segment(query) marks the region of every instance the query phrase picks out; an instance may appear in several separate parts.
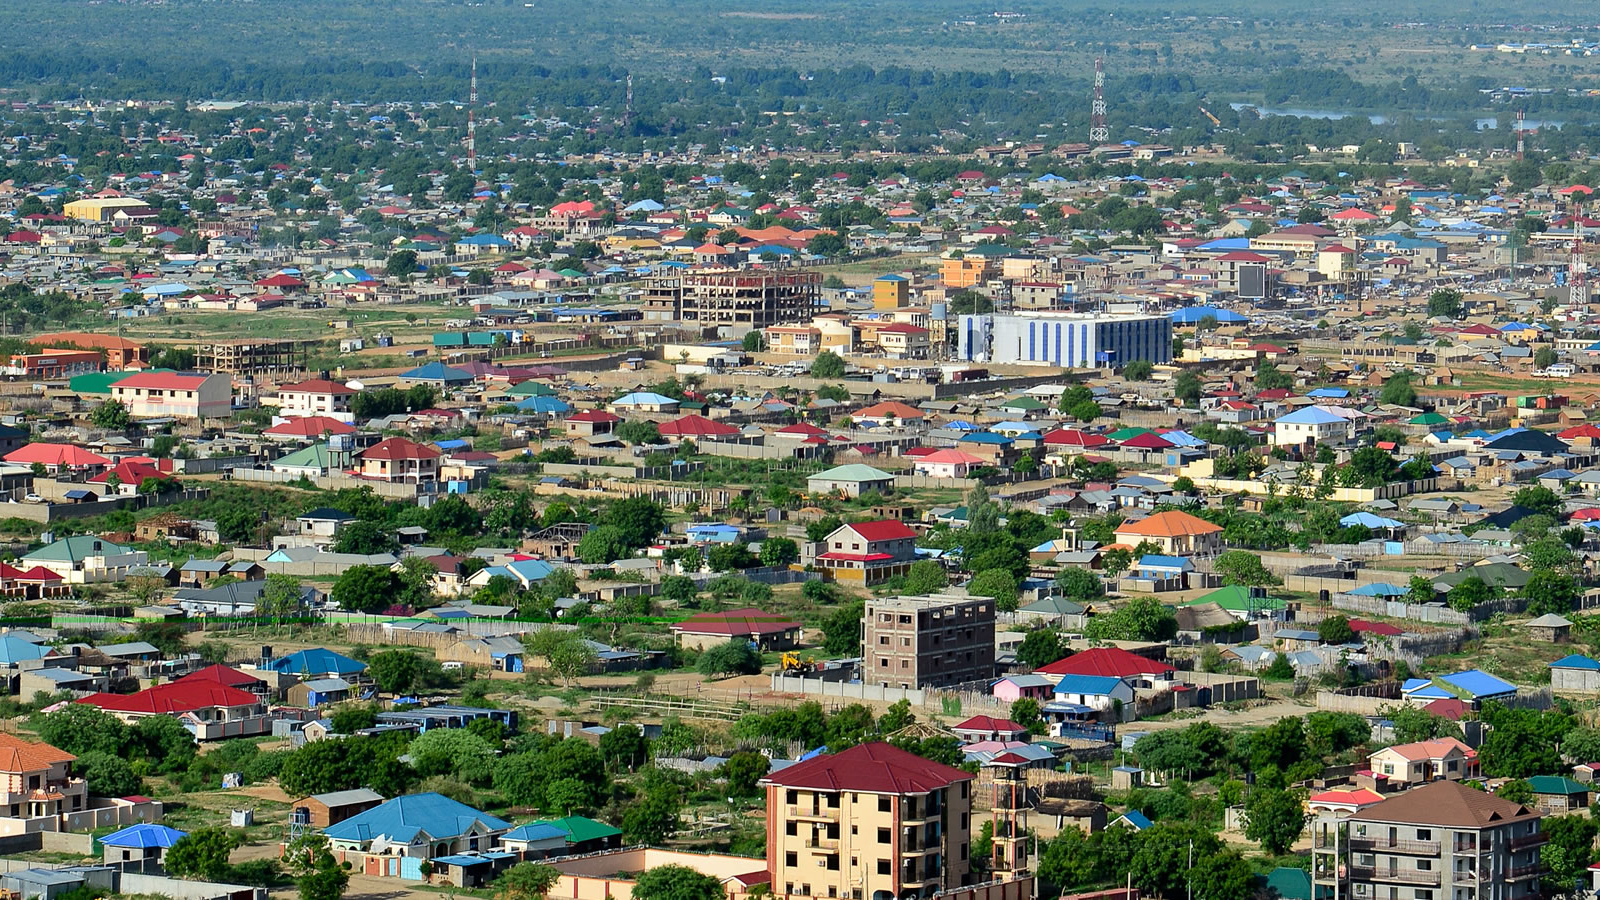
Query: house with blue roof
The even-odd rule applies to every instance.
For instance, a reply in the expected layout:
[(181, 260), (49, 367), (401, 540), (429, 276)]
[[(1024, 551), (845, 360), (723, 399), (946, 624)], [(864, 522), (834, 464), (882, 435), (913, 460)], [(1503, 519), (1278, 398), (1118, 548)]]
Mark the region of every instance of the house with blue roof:
[(1557, 693), (1581, 694), (1592, 695), (1600, 693), (1600, 662), (1588, 656), (1580, 654), (1572, 654), (1548, 664), (1552, 690)]
[(1353, 440), (1355, 436), (1355, 420), (1345, 415), (1338, 409), (1325, 406), (1307, 406), (1275, 419), (1272, 440), (1273, 446), (1302, 446), (1308, 442), (1321, 443)]
[(644, 413), (674, 413), (679, 411), (680, 401), (675, 398), (652, 392), (634, 392), (623, 395), (608, 406), (613, 413), (621, 414), (629, 412)]
[(1134, 700), (1134, 688), (1124, 679), (1111, 676), (1081, 675), (1068, 674), (1062, 677), (1054, 688), (1054, 702), (1080, 705), (1096, 711), (1103, 711), (1126, 708), (1130, 710)]
[(267, 667), (276, 672), (296, 675), (312, 679), (334, 677), (355, 676), (365, 672), (368, 667), (365, 663), (324, 648), (313, 648), (299, 651), (271, 661)]
[(138, 823), (98, 838), (104, 849), (103, 860), (107, 865), (116, 865), (121, 871), (158, 871), (168, 850), (188, 834), (164, 825), (151, 823)]
[(1134, 564), (1131, 577), (1139, 581), (1149, 581), (1151, 585), (1148, 590), (1156, 591), (1187, 590), (1189, 574), (1195, 570), (1193, 562), (1185, 557), (1156, 554), (1146, 554)]
[(421, 862), (454, 855), (488, 852), (512, 824), (437, 793), (421, 793), (398, 797), (323, 829), (333, 851), (341, 854), (362, 874), (422, 881)]
[(445, 365), (437, 360), (403, 373), (398, 377), (401, 382), (413, 384), (425, 384), (441, 388), (446, 388), (470, 384), (474, 379), (471, 373)]
[(1415, 678), (1406, 680), (1402, 686), (1402, 697), (1409, 703), (1421, 705), (1440, 699), (1459, 699), (1478, 709), (1485, 703), (1491, 701), (1507, 701), (1516, 697), (1517, 686), (1480, 670), (1472, 669), (1447, 675), (1434, 676), (1430, 679)]
[(468, 584), (475, 588), (485, 586), (493, 577), (502, 576), (510, 578), (516, 582), (521, 589), (526, 590), (553, 573), (554, 567), (545, 561), (528, 559), (529, 560), (516, 560), (500, 565), (490, 566), (480, 570), (468, 580)]

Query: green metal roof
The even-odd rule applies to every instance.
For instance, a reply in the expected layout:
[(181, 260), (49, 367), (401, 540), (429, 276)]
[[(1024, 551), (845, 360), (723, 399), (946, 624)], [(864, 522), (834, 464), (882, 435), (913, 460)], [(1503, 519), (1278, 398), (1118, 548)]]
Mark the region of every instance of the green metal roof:
[(1241, 612), (1253, 609), (1282, 609), (1285, 603), (1282, 599), (1270, 597), (1250, 599), (1248, 587), (1229, 585), (1183, 604), (1187, 606), (1208, 603), (1215, 603), (1226, 611)]
[[(125, 370), (88, 373), (72, 377), (69, 381), (69, 388), (74, 392), (80, 394), (110, 394), (112, 385), (124, 379), (141, 372)], [(157, 369), (155, 370), (140, 370), (144, 372), (170, 372), (170, 369)]]
[(25, 559), (35, 561), (78, 562), (88, 557), (125, 554), (129, 552), (129, 548), (106, 541), (96, 535), (75, 535), (60, 540), (24, 555)]
[(892, 480), (893, 476), (889, 473), (885, 472), (864, 464), (849, 464), (840, 466), (809, 476), (809, 480), (840, 481), (873, 481)]
[(1527, 780), (1534, 793), (1539, 794), (1558, 794), (1569, 795), (1586, 794), (1591, 787), (1568, 777), (1542, 775), (1543, 776), (1531, 776)]
[(578, 843), (605, 838), (621, 834), (620, 829), (586, 817), (574, 815), (550, 820), (537, 820), (534, 824), (547, 824), (567, 832), (569, 843)]
[(331, 456), (327, 443), (319, 443), (307, 447), (276, 460), (272, 464), (287, 467), (328, 469), (331, 463)]

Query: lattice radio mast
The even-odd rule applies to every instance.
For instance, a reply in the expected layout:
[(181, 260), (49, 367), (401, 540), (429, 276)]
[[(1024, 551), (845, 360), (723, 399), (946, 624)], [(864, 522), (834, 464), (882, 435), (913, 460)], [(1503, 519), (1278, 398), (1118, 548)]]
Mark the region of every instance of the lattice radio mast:
[(1109, 139), (1109, 132), (1106, 123), (1106, 104), (1104, 98), (1104, 78), (1103, 57), (1096, 57), (1095, 65), (1091, 111), (1091, 123), (1089, 131), (1089, 140), (1092, 146), (1104, 144)]
[(1524, 139), (1525, 129), (1524, 122), (1525, 114), (1524, 110), (1518, 109), (1516, 117), (1516, 159), (1520, 162), (1524, 160)]
[(625, 107), (622, 123), (624, 130), (630, 129), (633, 112), (634, 98), (633, 77), (630, 71), (626, 77), (626, 84)]
[(1569, 307), (1586, 306), (1590, 300), (1587, 283), (1587, 264), (1585, 260), (1583, 246), (1583, 224), (1581, 214), (1581, 193), (1573, 190), (1569, 195), (1572, 200), (1572, 212), (1574, 233), (1568, 277), (1569, 285)]
[(472, 57), (469, 96), (469, 111), (467, 143), (467, 155), (469, 170), (476, 172), (475, 157), (475, 111), (478, 101), (478, 95), (476, 69), (476, 57), (474, 52)]

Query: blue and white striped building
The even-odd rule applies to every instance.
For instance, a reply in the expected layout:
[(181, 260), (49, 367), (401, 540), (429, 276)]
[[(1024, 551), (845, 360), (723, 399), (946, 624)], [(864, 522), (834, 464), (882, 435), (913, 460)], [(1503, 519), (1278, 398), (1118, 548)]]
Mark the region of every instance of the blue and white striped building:
[(1163, 364), (1171, 360), (1172, 322), (1168, 315), (1114, 315), (1056, 312), (1020, 314), (985, 314), (961, 315), (958, 325), (958, 359), (971, 362), (1016, 365), (1044, 365), (1068, 368), (1119, 366), (1138, 359)]

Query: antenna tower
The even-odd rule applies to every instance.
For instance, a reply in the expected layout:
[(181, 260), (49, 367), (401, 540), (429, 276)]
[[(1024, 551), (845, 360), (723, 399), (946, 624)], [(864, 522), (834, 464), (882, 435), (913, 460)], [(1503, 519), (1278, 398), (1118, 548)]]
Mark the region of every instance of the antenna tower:
[(624, 130), (628, 129), (631, 125), (631, 121), (633, 113), (634, 96), (633, 83), (633, 78), (630, 71), (626, 77), (626, 91), (625, 108), (622, 123)]
[(1106, 104), (1104, 98), (1104, 80), (1103, 57), (1096, 57), (1095, 65), (1091, 111), (1091, 125), (1089, 131), (1089, 143), (1097, 146), (1105, 143), (1110, 136), (1106, 123)]
[(476, 72), (476, 58), (475, 53), (472, 58), (469, 97), (469, 111), (467, 145), (467, 154), (469, 170), (476, 172), (475, 157), (475, 111), (478, 101), (477, 79)]
[(1524, 121), (1525, 114), (1524, 110), (1519, 109), (1517, 112), (1515, 129), (1516, 133), (1516, 159), (1520, 162), (1524, 160), (1524, 134), (1525, 130)]
[(1583, 225), (1581, 215), (1581, 201), (1579, 192), (1574, 191), (1569, 195), (1572, 199), (1572, 213), (1574, 228), (1574, 238), (1569, 265), (1568, 281), (1569, 285), (1569, 306), (1574, 307), (1586, 306), (1589, 302), (1589, 294), (1587, 282), (1587, 265), (1584, 257), (1583, 244)]

